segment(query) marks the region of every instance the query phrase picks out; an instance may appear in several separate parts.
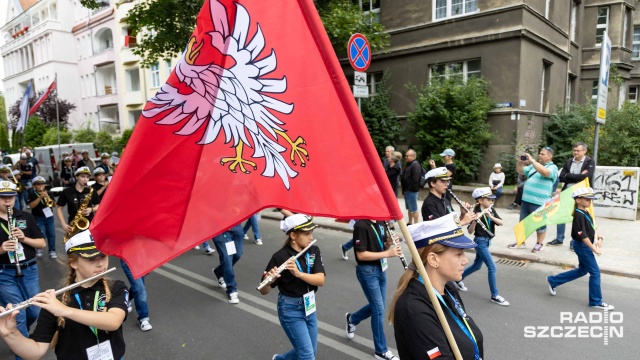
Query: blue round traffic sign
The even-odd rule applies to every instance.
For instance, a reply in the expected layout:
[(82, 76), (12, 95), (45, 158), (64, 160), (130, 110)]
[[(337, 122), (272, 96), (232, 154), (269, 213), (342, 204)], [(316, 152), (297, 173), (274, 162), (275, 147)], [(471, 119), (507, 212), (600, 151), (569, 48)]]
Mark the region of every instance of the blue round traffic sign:
[(365, 36), (359, 33), (355, 33), (357, 34), (352, 35), (348, 43), (348, 55), (349, 61), (352, 66), (356, 71), (365, 72), (368, 68), (371, 62), (371, 52), (370, 45), (368, 41)]

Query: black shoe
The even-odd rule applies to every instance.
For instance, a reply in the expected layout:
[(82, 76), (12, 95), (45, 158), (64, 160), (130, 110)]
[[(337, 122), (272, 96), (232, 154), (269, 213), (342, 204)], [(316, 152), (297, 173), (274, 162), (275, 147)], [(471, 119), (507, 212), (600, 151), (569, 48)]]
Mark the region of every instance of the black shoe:
[(512, 210), (516, 208), (518, 205), (515, 203), (510, 204), (507, 208), (508, 210)]
[(575, 252), (573, 244), (573, 241), (571, 241), (570, 244), (570, 251)]
[(547, 245), (550, 246), (562, 246), (563, 244), (563, 242), (556, 239), (553, 240), (549, 242), (547, 242)]

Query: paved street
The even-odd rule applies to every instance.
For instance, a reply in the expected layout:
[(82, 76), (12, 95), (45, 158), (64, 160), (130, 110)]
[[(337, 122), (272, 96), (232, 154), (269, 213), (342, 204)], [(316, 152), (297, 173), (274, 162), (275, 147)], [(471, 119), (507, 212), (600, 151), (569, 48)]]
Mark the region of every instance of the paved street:
[[(270, 359), (274, 353), (288, 351), (290, 345), (278, 322), (275, 302), (277, 291), (262, 297), (255, 289), (268, 258), (282, 245), (284, 237), (276, 221), (261, 220), (264, 244), (261, 248), (246, 240), (244, 255), (237, 267), (241, 303), (235, 306), (227, 303), (225, 292), (215, 284), (211, 268), (218, 263), (217, 253), (212, 257), (205, 255), (203, 250), (192, 250), (146, 277), (153, 330), (144, 334), (137, 326), (135, 311), (124, 324), (127, 343), (126, 359)], [(558, 267), (528, 262), (524, 267), (498, 264), (498, 285), (501, 293), (512, 305), (506, 309), (490, 302), (485, 268), (464, 281), (470, 290), (463, 295), (467, 310), (480, 326), (485, 338), (485, 359), (559, 359), (594, 358), (637, 359), (637, 344), (632, 340), (640, 337), (640, 317), (635, 310), (639, 307), (631, 295), (640, 292), (640, 280), (608, 275), (603, 275), (603, 290), (605, 301), (612, 303), (623, 316), (623, 338), (611, 337), (606, 347), (602, 338), (566, 339), (524, 338), (524, 326), (566, 326), (560, 323), (560, 312), (572, 312), (574, 318), (580, 312), (589, 312), (587, 305), (587, 277), (559, 288), (556, 298), (549, 295), (545, 280), (546, 275), (563, 271)], [(365, 300), (355, 276), (353, 254), (347, 262), (340, 257), (338, 243), (348, 240), (348, 233), (318, 228), (315, 233), (321, 247), (327, 272), (327, 283), (317, 294), (319, 327), (318, 359), (370, 359), (373, 345), (369, 322), (365, 321), (358, 327), (354, 341), (345, 340), (343, 328), (345, 312), (356, 310)], [(44, 257), (39, 261), (42, 288), (51, 288), (61, 278), (64, 266)], [(392, 259), (388, 273), (387, 299), (389, 299), (401, 272), (400, 261)], [(392, 327), (386, 326), (388, 345), (395, 350)], [(0, 346), (0, 359), (11, 358), (3, 342)], [(125, 281), (124, 274), (119, 270), (114, 277)], [(111, 266), (118, 266), (116, 259), (111, 258)], [(56, 359), (51, 352), (45, 359)], [(469, 253), (470, 261), (475, 256)]]

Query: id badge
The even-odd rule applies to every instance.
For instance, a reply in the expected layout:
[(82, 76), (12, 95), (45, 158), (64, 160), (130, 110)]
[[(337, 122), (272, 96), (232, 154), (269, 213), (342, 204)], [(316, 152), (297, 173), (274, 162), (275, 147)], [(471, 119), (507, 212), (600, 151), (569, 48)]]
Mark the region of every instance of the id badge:
[(91, 347), (86, 350), (88, 359), (91, 360), (114, 360), (114, 358), (110, 344), (109, 340), (106, 341)]
[(305, 315), (308, 316), (316, 312), (315, 291), (311, 291), (303, 295), (303, 297), (305, 308)]
[(226, 242), (225, 245), (227, 253), (229, 256), (236, 254), (237, 252), (234, 240), (229, 242)]
[(46, 207), (42, 210), (45, 217), (48, 218), (52, 217), (53, 215), (52, 209), (48, 207)]
[(386, 271), (388, 267), (388, 263), (387, 258), (384, 258), (380, 260), (381, 264), (381, 268), (384, 273)]
[(15, 252), (10, 252), (8, 253), (9, 259), (12, 264), (16, 262), (15, 260), (15, 256), (17, 253), (18, 258), (21, 262), (25, 260), (25, 256), (23, 244), (18, 242), (17, 251)]

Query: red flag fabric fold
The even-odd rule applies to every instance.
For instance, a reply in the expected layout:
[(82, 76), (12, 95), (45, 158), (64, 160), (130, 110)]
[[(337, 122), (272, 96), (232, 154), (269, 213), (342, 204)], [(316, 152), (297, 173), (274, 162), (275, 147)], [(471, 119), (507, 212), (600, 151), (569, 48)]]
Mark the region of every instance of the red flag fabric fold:
[(29, 111), (28, 115), (30, 116), (34, 114), (42, 104), (49, 96), (52, 90), (55, 90), (57, 85), (55, 80), (54, 80), (47, 89), (38, 99), (34, 105), (29, 109)]

